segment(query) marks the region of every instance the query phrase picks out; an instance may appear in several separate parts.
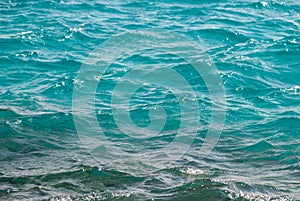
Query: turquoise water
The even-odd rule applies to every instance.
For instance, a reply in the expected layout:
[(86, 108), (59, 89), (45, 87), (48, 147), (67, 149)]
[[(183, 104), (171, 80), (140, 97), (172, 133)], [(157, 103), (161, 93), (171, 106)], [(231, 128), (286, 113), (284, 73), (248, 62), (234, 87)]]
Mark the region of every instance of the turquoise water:
[[(0, 134), (0, 200), (213, 200), (300, 200), (300, 79), (300, 2), (295, 0), (275, 1), (182, 1), (68, 1), (12, 1), (0, 2)], [(165, 147), (175, 139), (181, 120), (190, 121), (197, 120), (200, 125), (190, 145), (181, 157), (154, 171), (139, 174), (121, 170), (121, 166), (109, 166), (88, 148), (74, 121), (74, 92), (87, 84), (78, 78), (78, 73), (89, 60), (92, 52), (106, 41), (124, 33), (150, 29), (171, 31), (188, 37), (199, 45), (211, 59), (218, 70), (214, 72), (222, 81), (226, 96), (226, 104), (212, 110), (215, 99), (210, 96), (208, 83), (197, 74), (195, 70), (177, 55), (162, 53), (146, 39), (140, 42), (149, 46), (150, 51), (138, 51), (133, 55), (125, 56), (111, 64), (104, 74), (94, 94), (95, 100), (82, 105), (94, 107), (93, 111), (83, 109), (79, 111), (83, 119), (94, 111), (98, 125), (84, 125), (85, 129), (93, 130), (100, 126), (109, 141), (125, 152), (135, 153), (137, 157)], [(134, 124), (145, 129), (151, 122), (150, 109), (157, 104), (165, 108), (166, 120), (162, 130), (158, 135), (130, 136), (135, 127), (127, 127), (129, 133), (121, 133), (112, 112), (111, 98), (119, 80), (133, 69), (140, 69), (158, 74), (149, 78), (145, 72), (138, 75), (146, 81), (132, 96), (129, 101), (130, 116)], [(200, 117), (182, 119), (183, 114), (177, 95), (165, 87), (154, 84), (158, 79), (171, 80), (169, 75), (159, 70), (162, 65), (171, 67), (183, 77), (197, 94), (193, 99), (188, 95), (186, 103), (199, 105)], [(214, 113), (220, 114), (226, 108), (225, 127), (215, 125), (214, 129), (222, 132), (217, 144), (206, 157), (201, 157), (198, 152), (205, 140)], [(187, 87), (176, 85), (177, 93), (186, 93)], [(121, 91), (115, 95), (121, 99), (127, 94)], [(176, 38), (172, 44), (179, 44)], [(134, 81), (133, 76), (128, 81)]]

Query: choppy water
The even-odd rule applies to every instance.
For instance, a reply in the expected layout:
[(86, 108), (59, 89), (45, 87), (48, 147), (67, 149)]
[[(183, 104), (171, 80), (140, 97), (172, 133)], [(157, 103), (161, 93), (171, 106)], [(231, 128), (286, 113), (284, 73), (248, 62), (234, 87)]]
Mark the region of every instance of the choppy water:
[[(300, 2), (295, 0), (275, 1), (176, 1), (47, 1), (19, 1), (12, 0), (0, 2), (0, 138), (0, 200), (197, 200), (300, 200), (300, 58)], [(193, 85), (200, 97), (196, 101), (201, 109), (200, 128), (186, 154), (169, 166), (148, 174), (131, 174), (110, 168), (95, 159), (93, 155), (84, 147), (76, 131), (73, 119), (72, 106), (73, 89), (83, 84), (77, 77), (77, 73), (93, 50), (115, 35), (149, 28), (154, 28), (175, 32), (189, 37), (199, 43), (212, 60), (219, 71), (226, 92), (227, 110), (225, 125), (218, 143), (208, 157), (202, 159), (198, 153), (208, 128), (211, 114), (209, 110), (211, 102), (204, 83), (196, 79)], [(106, 79), (97, 90), (95, 108), (99, 124), (109, 138), (124, 150), (140, 152), (149, 149), (160, 149), (173, 139), (180, 124), (180, 108), (175, 96), (169, 91), (156, 85), (146, 84), (133, 95), (130, 107), (132, 119), (138, 125), (142, 127), (149, 125), (149, 108), (158, 103), (166, 108), (168, 119), (162, 136), (151, 136), (147, 138), (133, 138), (116, 136), (117, 130), (109, 103), (116, 81), (124, 76), (129, 68), (146, 68), (154, 71), (160, 65), (181, 66), (183, 61), (168, 54), (161, 54), (153, 48), (149, 53), (141, 52), (122, 60), (116, 61), (106, 73)], [(164, 79), (168, 79), (167, 75), (158, 74)], [(191, 84), (194, 78), (186, 76)], [(178, 87), (179, 94), (186, 89)]]

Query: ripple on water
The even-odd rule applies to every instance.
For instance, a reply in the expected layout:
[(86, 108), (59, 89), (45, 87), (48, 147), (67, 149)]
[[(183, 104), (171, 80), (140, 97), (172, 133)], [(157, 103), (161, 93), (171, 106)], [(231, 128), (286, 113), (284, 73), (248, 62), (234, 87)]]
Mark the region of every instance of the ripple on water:
[[(299, 18), (300, 4), (296, 1), (262, 1), (250, 2), (242, 0), (232, 2), (220, 0), (214, 2), (205, 0), (200, 3), (193, 1), (121, 1), (108, 2), (102, 1), (18, 1), (13, 0), (0, 3), (1, 16), (0, 35), (0, 200), (7, 200), (145, 200), (299, 200), (300, 179), (299, 168), (300, 82)], [(171, 167), (143, 176), (132, 175), (105, 168), (104, 164), (96, 160), (82, 147), (74, 125), (72, 113), (72, 97), (73, 89), (85, 86), (87, 82), (76, 78), (77, 72), (91, 52), (107, 39), (124, 32), (148, 28), (158, 28), (181, 33), (198, 42), (212, 59), (218, 69), (225, 87), (227, 100), (227, 114), (226, 123), (221, 137), (213, 152), (208, 158), (199, 158), (199, 150), (205, 138), (211, 117), (210, 109), (211, 103), (206, 86), (195, 77), (189, 76), (190, 80), (201, 93), (199, 98), (186, 98), (181, 101), (197, 101), (201, 107), (201, 128), (187, 153)], [(110, 96), (116, 83), (132, 68), (147, 67), (157, 71), (157, 65), (167, 64), (183, 69), (182, 61), (152, 49), (152, 53), (142, 52), (126, 59), (120, 58), (106, 72), (103, 86), (99, 86), (93, 103), (99, 123), (111, 139), (116, 141), (124, 139), (116, 135), (118, 130), (111, 112)], [(132, 117), (138, 125), (148, 125), (150, 120), (147, 112), (157, 103), (164, 105), (169, 112), (169, 120), (175, 120), (166, 125), (167, 134), (143, 140), (132, 139), (122, 142), (126, 147), (155, 145), (159, 147), (172, 140), (179, 125), (179, 101), (169, 92), (148, 83), (132, 97)], [(102, 76), (93, 76), (91, 80), (101, 81)], [(184, 92), (184, 88), (179, 88), (179, 92)], [(166, 80), (169, 75), (162, 75)]]

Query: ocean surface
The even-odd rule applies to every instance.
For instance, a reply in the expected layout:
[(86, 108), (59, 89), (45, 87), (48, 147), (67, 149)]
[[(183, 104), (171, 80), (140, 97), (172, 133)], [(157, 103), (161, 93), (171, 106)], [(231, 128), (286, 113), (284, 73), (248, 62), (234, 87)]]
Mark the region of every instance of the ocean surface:
[[(0, 200), (177, 200), (181, 201), (206, 200), (300, 200), (300, 1), (294, 0), (272, 1), (221, 0), (181, 1), (152, 0), (148, 1), (118, 0), (114, 1), (60, 0), (32, 1), (2, 0), (0, 7)], [(196, 72), (194, 67), (178, 54), (192, 52), (192, 48), (180, 48), (177, 54), (163, 53), (143, 31), (153, 29), (156, 37), (168, 37), (174, 33), (185, 37), (199, 45), (212, 62), (215, 70), (200, 74)], [(160, 150), (172, 143), (177, 138), (172, 150), (180, 152), (179, 157), (159, 158), (150, 161), (152, 166), (160, 161), (167, 162), (157, 168), (143, 169), (143, 163), (151, 153), (165, 152)], [(109, 64), (104, 72), (96, 67), (99, 63), (90, 64), (96, 50), (103, 50), (97, 56), (96, 61), (109, 59), (111, 54), (118, 54), (120, 49), (131, 54), (123, 55)], [(217, 142), (206, 156), (201, 156), (200, 151), (211, 128), (221, 134), (216, 136)], [(127, 82), (146, 81), (128, 96), (125, 82), (118, 88), (122, 76)], [(185, 144), (176, 137), (179, 128), (184, 128), (184, 134), (194, 136), (184, 149), (176, 144)], [(100, 73), (83, 81), (78, 75), (91, 64), (93, 73)], [(168, 48), (187, 45), (176, 38), (160, 46)], [(130, 122), (122, 122), (123, 118), (114, 116), (124, 108), (129, 110)], [(154, 134), (147, 130), (152, 121), (163, 125), (162, 129)], [(86, 141), (85, 136), (96, 140), (99, 127), (106, 140), (103, 144), (93, 140)], [(212, 123), (214, 114), (225, 112), (224, 122)], [(227, 101), (218, 104), (222, 96), (221, 91), (209, 92), (221, 85)], [(105, 161), (101, 153), (106, 153), (102, 146), (106, 144), (113, 146)], [(88, 90), (89, 82), (93, 77), (98, 83), (93, 91)], [(162, 70), (163, 65), (177, 73), (174, 78)], [(189, 90), (195, 91), (196, 96), (180, 97)], [(158, 106), (166, 110), (157, 116), (154, 108)], [(173, 91), (164, 85), (164, 81), (172, 81)], [(133, 46), (137, 40), (140, 45), (145, 44), (146, 50)], [(89, 123), (88, 119), (92, 113), (97, 123)], [(204, 79), (212, 73), (221, 83), (213, 79)], [(82, 95), (80, 100), (73, 98), (80, 90)], [(128, 73), (135, 71), (139, 74), (125, 77)], [(183, 78), (186, 82), (177, 82), (176, 77)], [(127, 40), (119, 40), (123, 35), (127, 36)], [(201, 114), (191, 117), (193, 111)], [(92, 141), (100, 145), (93, 148)], [(192, 122), (197, 122), (196, 126), (190, 126)]]

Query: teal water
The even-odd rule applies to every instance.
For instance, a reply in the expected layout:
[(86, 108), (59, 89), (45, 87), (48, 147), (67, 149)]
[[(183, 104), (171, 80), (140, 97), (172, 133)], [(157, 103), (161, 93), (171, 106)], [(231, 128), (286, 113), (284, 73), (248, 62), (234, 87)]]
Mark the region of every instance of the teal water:
[[(229, 1), (225, 0), (211, 1), (114, 1), (49, 1), (0, 1), (0, 172), (0, 200), (208, 200), (300, 200), (300, 29), (300, 2), (295, 0), (273, 1)], [(119, 34), (151, 28), (172, 31), (187, 36), (199, 44), (214, 63), (223, 82), (227, 104), (224, 128), (216, 127), (222, 132), (218, 143), (206, 158), (199, 157), (199, 151), (211, 122), (211, 106), (213, 102), (202, 79), (193, 77), (193, 68), (179, 68), (178, 72), (188, 80), (198, 95), (196, 102), (201, 110), (200, 126), (191, 145), (184, 155), (170, 165), (147, 174), (132, 174), (113, 167), (108, 167), (84, 146), (75, 126), (72, 105), (73, 91), (85, 84), (76, 75), (93, 50), (100, 47), (103, 42)], [(134, 55), (117, 61), (110, 66), (96, 91), (94, 104), (98, 122), (109, 140), (125, 151), (139, 153), (162, 148), (171, 142), (180, 126), (180, 106), (175, 95), (164, 87), (148, 84), (135, 91), (130, 101), (131, 120), (141, 128), (150, 124), (149, 109), (157, 104), (166, 108), (167, 121), (161, 135), (143, 138), (120, 135), (111, 110), (110, 99), (118, 80), (134, 67), (154, 71), (161, 65), (182, 66), (183, 60), (173, 55), (163, 54), (153, 47), (150, 52), (138, 52)], [(167, 80), (169, 76), (158, 72), (158, 76)], [(185, 93), (185, 87), (178, 87), (178, 93)], [(83, 117), (86, 111), (81, 110)]]

